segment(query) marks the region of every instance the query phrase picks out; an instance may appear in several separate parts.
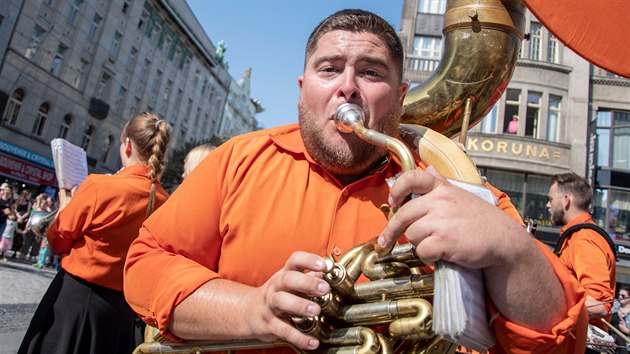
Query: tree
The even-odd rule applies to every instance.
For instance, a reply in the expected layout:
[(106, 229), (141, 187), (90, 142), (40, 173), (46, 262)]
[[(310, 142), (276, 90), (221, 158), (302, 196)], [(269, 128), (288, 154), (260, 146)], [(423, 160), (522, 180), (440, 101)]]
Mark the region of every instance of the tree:
[(216, 136), (211, 137), (213, 138), (208, 139), (187, 141), (183, 146), (174, 150), (168, 159), (164, 172), (161, 178), (161, 185), (168, 191), (172, 191), (178, 185), (181, 183), (181, 176), (183, 172), (184, 162), (186, 156), (190, 150), (197, 146), (204, 144), (210, 144), (218, 147), (220, 145), (226, 141), (226, 139)]

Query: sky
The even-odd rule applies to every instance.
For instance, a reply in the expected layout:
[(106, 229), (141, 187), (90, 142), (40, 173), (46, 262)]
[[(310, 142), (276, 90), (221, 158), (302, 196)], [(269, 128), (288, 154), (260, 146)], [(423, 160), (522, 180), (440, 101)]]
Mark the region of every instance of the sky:
[(190, 7), (215, 47), (221, 39), (228, 46), (225, 55), (231, 76), (238, 81), (249, 66), (252, 70), (251, 77), (251, 97), (259, 100), (265, 108), (264, 112), (256, 114), (256, 118), (265, 129), (297, 122), (297, 102), (299, 95), (297, 79), (303, 72), (304, 48), (309, 35), (315, 26), (329, 15), (339, 10), (349, 8), (358, 8), (374, 12), (389, 22), (396, 31), (400, 30), (403, 0), (373, 0), (351, 1), (313, 0), (187, 0)]

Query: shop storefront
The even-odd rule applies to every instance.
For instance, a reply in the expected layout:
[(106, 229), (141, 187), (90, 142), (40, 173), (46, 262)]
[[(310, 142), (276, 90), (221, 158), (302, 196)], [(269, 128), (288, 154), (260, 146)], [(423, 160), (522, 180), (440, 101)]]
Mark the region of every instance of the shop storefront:
[(0, 140), (0, 176), (3, 181), (20, 183), (41, 191), (45, 191), (56, 188), (56, 178), (54, 170), (54, 165), (51, 159), (5, 141)]

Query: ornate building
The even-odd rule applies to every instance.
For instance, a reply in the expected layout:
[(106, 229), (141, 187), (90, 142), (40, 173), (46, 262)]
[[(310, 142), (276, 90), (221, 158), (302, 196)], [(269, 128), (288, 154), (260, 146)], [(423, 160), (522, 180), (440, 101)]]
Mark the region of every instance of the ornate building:
[[(468, 153), (491, 183), (508, 194), (523, 217), (532, 217), (539, 222), (539, 237), (552, 245), (557, 237), (557, 228), (552, 228), (546, 205), (551, 175), (571, 171), (587, 177), (593, 183), (595, 196), (593, 210), (595, 221), (617, 236), (618, 250), (622, 258), (618, 275), (620, 281), (630, 284), (630, 275), (626, 268), (630, 263), (630, 247), (626, 240), (630, 240), (630, 79), (620, 77), (594, 66), (567, 48), (527, 10), (525, 18), (528, 40), (523, 40), (513, 76), (503, 95), (482, 122), (470, 131), (466, 145)], [(405, 78), (415, 85), (428, 78), (439, 64), (443, 48), (442, 29), (446, 0), (404, 0), (400, 34), (406, 50)]]
[(207, 139), (218, 133), (232, 80), (223, 61), (217, 59), (217, 50), (200, 25), (185, 1), (173, 0), (7, 0), (0, 3), (0, 175), (35, 186), (53, 185), (50, 139), (61, 137), (86, 149), (90, 172), (115, 172), (120, 166), (118, 151), (120, 132), (127, 119), (141, 111), (154, 111), (174, 125), (173, 146), (183, 145), (186, 141)]

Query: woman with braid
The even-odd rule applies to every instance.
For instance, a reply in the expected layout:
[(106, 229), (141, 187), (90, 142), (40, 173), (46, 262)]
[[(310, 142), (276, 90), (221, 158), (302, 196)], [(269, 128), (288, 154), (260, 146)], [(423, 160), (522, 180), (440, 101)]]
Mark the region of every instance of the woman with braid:
[(134, 117), (124, 126), (121, 136), (120, 156), (123, 168), (113, 175), (89, 175), (74, 193), (64, 190), (60, 191), (60, 211), (57, 218), (47, 231), (50, 246), (62, 256), (61, 269), (55, 277), (36, 311), (20, 347), (18, 353), (131, 353), (136, 345), (134, 338), (134, 323), (136, 316), (125, 300), (123, 293), (123, 267), (129, 246), (137, 236), (142, 223), (152, 212), (166, 201), (168, 194), (159, 183), (159, 178), (164, 168), (164, 160), (172, 129), (168, 123), (152, 113), (143, 113)]

